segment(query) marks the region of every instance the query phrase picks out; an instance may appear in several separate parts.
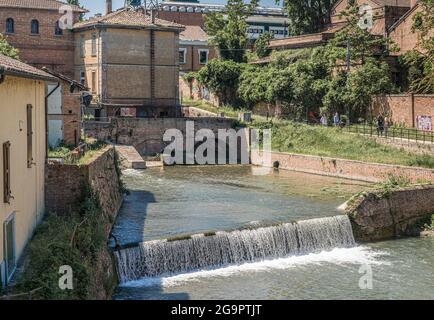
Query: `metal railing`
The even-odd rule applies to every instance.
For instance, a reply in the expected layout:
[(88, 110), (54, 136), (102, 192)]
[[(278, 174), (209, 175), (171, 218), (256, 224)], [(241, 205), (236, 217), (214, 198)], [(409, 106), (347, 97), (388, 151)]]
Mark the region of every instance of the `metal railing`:
[(388, 128), (386, 127), (381, 130), (380, 128), (373, 124), (354, 124), (356, 125), (344, 126), (343, 130), (353, 133), (386, 138), (391, 138), (403, 140), (413, 141), (423, 143), (434, 143), (434, 131), (428, 131), (412, 128), (395, 127), (393, 126)]

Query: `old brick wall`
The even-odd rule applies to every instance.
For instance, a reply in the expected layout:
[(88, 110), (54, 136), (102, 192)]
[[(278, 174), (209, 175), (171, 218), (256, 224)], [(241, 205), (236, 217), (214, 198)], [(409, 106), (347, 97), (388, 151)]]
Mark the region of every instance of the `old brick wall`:
[(200, 118), (112, 118), (110, 122), (101, 123), (103, 122), (88, 121), (84, 123), (85, 134), (90, 137), (96, 138), (100, 140), (108, 140), (114, 143), (134, 146), (141, 155), (148, 155), (157, 153), (161, 153), (164, 148), (168, 143), (163, 141), (163, 136), (167, 129), (178, 129), (185, 135), (187, 121), (193, 121), (195, 131), (205, 128), (210, 129), (217, 133), (219, 129), (227, 129), (232, 128), (234, 120), (228, 118), (202, 117)]
[(78, 211), (86, 191), (86, 186), (90, 186), (93, 192), (97, 194), (103, 212), (114, 219), (122, 203), (122, 195), (119, 190), (119, 178), (116, 171), (114, 148), (110, 146), (100, 151), (91, 159), (82, 165), (74, 165), (54, 163), (49, 163), (46, 172), (46, 192), (45, 199), (47, 212), (54, 212), (61, 215), (68, 214), (75, 211)]
[(179, 77), (179, 84), (180, 96), (190, 99), (197, 100), (204, 100), (210, 103), (215, 106), (221, 106), (220, 100), (218, 97), (203, 86), (199, 84), (197, 80), (194, 80), (190, 83), (186, 81), (181, 77)]
[[(281, 169), (331, 176), (370, 182), (380, 182), (385, 180), (391, 175), (406, 177), (412, 182), (416, 183), (420, 181), (434, 181), (434, 170), (430, 169), (394, 165), (370, 163), (352, 160), (337, 159), (333, 158), (316, 156), (285, 153), (277, 152), (271, 152), (271, 164), (278, 160)], [(261, 164), (260, 160), (257, 153), (252, 152), (251, 162), (255, 165)]]
[[(55, 35), (55, 23), (64, 15), (55, 10), (44, 10), (20, 8), (1, 8), (0, 13), (0, 32), (4, 33), (6, 29), (6, 19), (10, 18), (14, 19), (15, 31), (13, 34), (6, 34), (9, 43), (20, 51), (19, 55), (21, 60), (37, 67), (45, 66), (58, 72), (73, 77), (73, 68), (74, 40), (72, 32), (68, 30), (64, 30), (62, 35)], [(31, 22), (34, 18), (39, 21), (39, 34), (35, 35), (31, 34)], [(74, 12), (74, 21), (78, 21), (79, 15)]]
[(161, 19), (178, 23), (184, 25), (190, 25), (199, 26), (202, 28), (204, 28), (205, 21), (204, 14), (200, 13), (192, 12), (182, 12), (178, 11), (174, 12), (170, 11), (164, 11), (162, 10), (158, 12), (158, 17)]
[(399, 95), (393, 95), (377, 96), (373, 97), (372, 108), (372, 116), (376, 117), (377, 115), (382, 114), (389, 117), (394, 124), (401, 125), (408, 127), (415, 127), (417, 124), (417, 118), (420, 116), (429, 116), (434, 118), (434, 95), (423, 95), (401, 94)]
[(180, 63), (180, 71), (183, 72), (199, 71), (199, 70), (206, 65), (200, 63), (199, 50), (204, 49), (209, 50), (208, 61), (213, 60), (216, 56), (216, 51), (213, 46), (199, 45), (194, 45), (180, 44), (179, 46), (180, 50), (182, 48), (186, 49), (186, 63)]
[(399, 189), (390, 191), (386, 194), (381, 190), (364, 194), (351, 201), (346, 211), (351, 221), (354, 235), (357, 241), (376, 241), (389, 239), (402, 236), (414, 236), (418, 235), (425, 224), (430, 224), (434, 206), (434, 187), (430, 185)]

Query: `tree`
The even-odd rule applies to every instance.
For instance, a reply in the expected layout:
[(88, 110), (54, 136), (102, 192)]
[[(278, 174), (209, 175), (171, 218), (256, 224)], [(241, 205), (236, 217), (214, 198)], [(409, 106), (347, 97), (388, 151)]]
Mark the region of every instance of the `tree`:
[(245, 51), (248, 43), (247, 32), (248, 24), (246, 23), (246, 19), (257, 5), (260, 0), (251, 0), (250, 4), (246, 4), (241, 0), (228, 0), (225, 12), (213, 12), (205, 16), (205, 27), (208, 34), (211, 38), (210, 42), (218, 48), (221, 58), (225, 60), (232, 60), (236, 62), (244, 62), (245, 58)]
[(266, 57), (270, 55), (271, 51), (268, 47), (269, 45), (269, 41), (275, 37), (269, 32), (264, 32), (266, 33), (261, 34), (259, 38), (256, 40), (255, 45), (256, 53), (258, 57), (258, 58), (262, 58)]
[(11, 46), (7, 41), (7, 40), (1, 33), (0, 36), (0, 54), (16, 59), (19, 59), (19, 54), (18, 56), (19, 51)]
[(213, 59), (197, 73), (197, 80), (218, 96), (223, 104), (237, 104), (237, 91), (239, 80), (243, 67), (243, 65), (230, 60)]
[[(291, 35), (299, 35), (313, 33), (320, 31), (330, 22), (330, 18), (329, 14), (331, 9), (336, 1), (337, 0), (312, 0), (308, 1), (304, 0), (283, 0), (283, 5), (288, 13), (289, 23), (289, 31)], [(280, 3), (280, 0), (277, 0), (276, 3)]]
[(404, 64), (408, 67), (409, 88), (412, 92), (419, 93), (434, 93), (434, 10), (434, 0), (421, 0), (419, 4), (422, 10), (416, 13), (413, 19), (412, 31), (419, 34), (420, 38), (420, 50), (416, 49), (406, 53), (403, 57)]

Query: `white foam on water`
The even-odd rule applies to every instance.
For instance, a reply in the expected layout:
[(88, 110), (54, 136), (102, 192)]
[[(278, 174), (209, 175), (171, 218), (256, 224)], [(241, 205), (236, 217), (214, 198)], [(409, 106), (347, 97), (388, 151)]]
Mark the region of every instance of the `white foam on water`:
[(366, 246), (358, 246), (351, 248), (336, 248), (332, 250), (298, 256), (292, 256), (288, 257), (230, 266), (215, 269), (203, 270), (188, 273), (171, 275), (167, 276), (146, 278), (127, 282), (120, 285), (122, 287), (150, 287), (155, 286), (172, 287), (177, 286), (189, 281), (196, 281), (203, 278), (218, 277), (228, 277), (236, 274), (243, 273), (267, 272), (268, 271), (289, 269), (305, 265), (320, 265), (326, 263), (340, 265), (390, 265), (390, 263), (379, 258), (388, 255), (388, 252), (374, 250)]
[(142, 170), (134, 169), (124, 169), (123, 171), (122, 169), (122, 174), (126, 176), (142, 176), (143, 170), (142, 168)]

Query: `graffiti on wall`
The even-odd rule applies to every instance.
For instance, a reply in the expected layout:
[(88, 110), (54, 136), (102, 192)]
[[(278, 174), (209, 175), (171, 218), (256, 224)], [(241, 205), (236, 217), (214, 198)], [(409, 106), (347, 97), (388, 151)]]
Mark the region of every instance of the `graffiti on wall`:
[(417, 128), (421, 130), (428, 131), (432, 131), (432, 117), (430, 116), (418, 116), (417, 119)]

